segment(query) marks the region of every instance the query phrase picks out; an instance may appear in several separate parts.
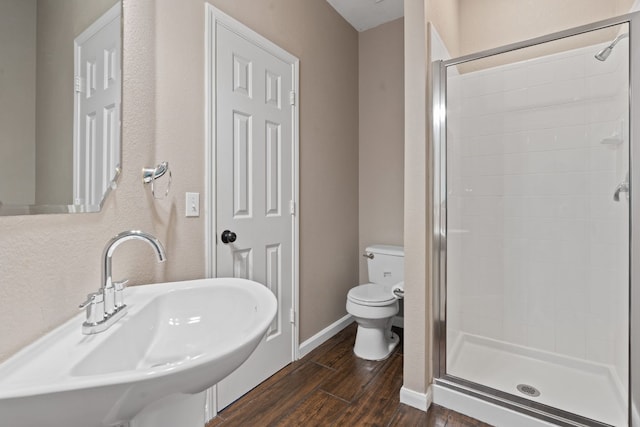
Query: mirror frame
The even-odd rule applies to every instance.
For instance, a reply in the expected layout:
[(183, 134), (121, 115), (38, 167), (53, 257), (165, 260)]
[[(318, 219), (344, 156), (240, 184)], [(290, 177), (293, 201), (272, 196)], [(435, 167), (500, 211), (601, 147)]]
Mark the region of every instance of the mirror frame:
[[(119, 0), (120, 6), (120, 66), (121, 78), (120, 97), (121, 101), (120, 112), (120, 126), (119, 130), (120, 138), (119, 167), (116, 168), (115, 175), (106, 189), (99, 204), (85, 204), (81, 205), (69, 204), (33, 204), (29, 205), (21, 204), (4, 204), (0, 201), (0, 216), (34, 215), (39, 214), (87, 213), (95, 213), (100, 212), (110, 194), (116, 189), (122, 173), (123, 155), (123, 117), (124, 117), (122, 105), (124, 102), (123, 96), (124, 92), (124, 4), (125, 0)], [(73, 139), (70, 143), (73, 143)]]

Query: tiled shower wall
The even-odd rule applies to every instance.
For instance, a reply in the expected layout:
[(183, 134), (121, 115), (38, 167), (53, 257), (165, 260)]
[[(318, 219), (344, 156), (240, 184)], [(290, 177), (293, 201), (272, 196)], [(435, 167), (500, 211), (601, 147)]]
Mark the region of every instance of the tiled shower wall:
[(449, 342), (454, 342), (461, 331), (578, 358), (615, 366), (621, 378), (627, 378), (628, 252), (628, 201), (623, 193), (620, 203), (613, 202), (614, 190), (628, 172), (628, 45), (626, 39), (618, 44), (606, 62), (597, 61), (593, 55), (605, 45), (574, 50), (523, 62), (448, 77), (448, 167), (448, 318)]

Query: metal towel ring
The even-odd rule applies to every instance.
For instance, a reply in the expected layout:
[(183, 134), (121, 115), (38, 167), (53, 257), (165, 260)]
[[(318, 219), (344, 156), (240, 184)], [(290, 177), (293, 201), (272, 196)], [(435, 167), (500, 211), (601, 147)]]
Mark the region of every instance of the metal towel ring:
[[(172, 181), (172, 174), (167, 161), (158, 164), (155, 168), (146, 168), (146, 167), (142, 169), (142, 178), (143, 184), (151, 184), (151, 191), (153, 198), (158, 200), (163, 199), (167, 197), (169, 193)], [(160, 197), (157, 196), (155, 190), (155, 181), (163, 176), (168, 173), (168, 181), (164, 195)]]

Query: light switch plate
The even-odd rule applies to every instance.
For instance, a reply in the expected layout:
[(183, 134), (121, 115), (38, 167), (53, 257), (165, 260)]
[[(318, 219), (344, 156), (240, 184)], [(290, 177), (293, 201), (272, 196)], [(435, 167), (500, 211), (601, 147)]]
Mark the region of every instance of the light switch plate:
[(199, 217), (200, 213), (199, 208), (199, 193), (195, 193), (187, 192), (185, 199), (186, 203), (185, 216), (188, 217)]

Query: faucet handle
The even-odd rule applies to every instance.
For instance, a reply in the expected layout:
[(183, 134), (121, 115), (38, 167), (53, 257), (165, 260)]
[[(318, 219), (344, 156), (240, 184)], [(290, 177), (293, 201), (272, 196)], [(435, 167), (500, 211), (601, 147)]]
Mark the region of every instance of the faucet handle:
[(113, 282), (114, 287), (116, 291), (121, 291), (125, 289), (123, 288), (126, 288), (129, 281), (129, 279), (126, 279), (121, 281), (115, 282)]
[(85, 324), (96, 324), (104, 318), (104, 296), (102, 292), (99, 292), (88, 294), (87, 299), (84, 303), (80, 304), (79, 309), (86, 309), (86, 317)]
[(113, 285), (115, 290), (114, 297), (114, 304), (116, 309), (117, 309), (124, 306), (124, 301), (123, 292), (129, 281), (130, 280), (126, 279), (118, 282), (114, 282)]
[(87, 300), (81, 304), (79, 305), (79, 309), (84, 309), (91, 305), (96, 303), (103, 302), (103, 295), (100, 291), (96, 293), (91, 293), (87, 295)]

